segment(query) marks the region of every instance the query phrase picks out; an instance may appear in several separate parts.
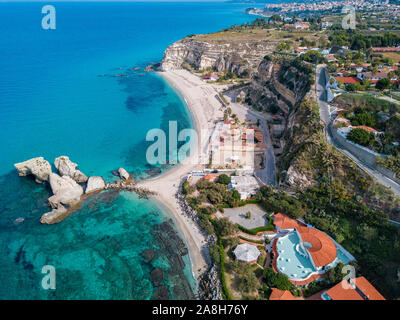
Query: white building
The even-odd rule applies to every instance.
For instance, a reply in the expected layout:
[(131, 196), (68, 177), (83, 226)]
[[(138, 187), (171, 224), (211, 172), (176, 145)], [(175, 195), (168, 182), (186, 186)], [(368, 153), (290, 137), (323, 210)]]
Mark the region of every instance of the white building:
[(260, 254), (260, 252), (255, 245), (251, 245), (247, 243), (243, 243), (243, 244), (238, 245), (233, 252), (234, 253), (237, 260), (242, 261), (249, 263), (256, 263), (258, 258)]
[(239, 192), (241, 196), (241, 200), (244, 200), (249, 198), (254, 195), (257, 191), (259, 189), (260, 185), (256, 178), (254, 176), (248, 175), (243, 175), (241, 176), (232, 176), (231, 179), (231, 188), (236, 190)]

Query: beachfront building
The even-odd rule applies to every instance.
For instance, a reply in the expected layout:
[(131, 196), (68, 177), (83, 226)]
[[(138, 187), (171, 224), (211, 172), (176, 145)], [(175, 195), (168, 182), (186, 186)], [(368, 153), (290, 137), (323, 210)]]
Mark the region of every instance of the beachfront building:
[(216, 125), (211, 135), (208, 149), (211, 159), (212, 168), (217, 169), (225, 168), (228, 169), (237, 169), (245, 167), (249, 167), (254, 168), (255, 159), (254, 158), (256, 152), (265, 152), (266, 146), (262, 134), (261, 129), (255, 129), (252, 127), (242, 126), (233, 122), (232, 120), (217, 122)]
[(240, 193), (241, 199), (242, 200), (248, 199), (252, 197), (257, 192), (260, 187), (260, 184), (254, 176), (248, 175), (242, 175), (240, 176), (232, 176), (231, 179), (230, 188), (236, 190)]
[(298, 285), (305, 285), (317, 279), (322, 278), (327, 271), (334, 267), (340, 262), (346, 264), (356, 259), (331, 238), (323, 232), (307, 224), (300, 220), (294, 220), (283, 214), (278, 213), (273, 216), (274, 222), (278, 236), (273, 240), (272, 247), (274, 255), (273, 264), (274, 271), (286, 274), (292, 283)]
[(246, 262), (252, 264), (256, 263), (258, 258), (260, 254), (260, 252), (255, 245), (252, 245), (247, 243), (243, 243), (243, 244), (238, 245), (233, 252), (237, 260)]
[(345, 279), (333, 287), (323, 293), (320, 297), (324, 300), (386, 300), (365, 277), (359, 277), (353, 279), (345, 280)]
[(217, 81), (219, 78), (219, 76), (215, 74), (207, 74), (203, 76), (202, 75), (202, 80), (209, 81)]

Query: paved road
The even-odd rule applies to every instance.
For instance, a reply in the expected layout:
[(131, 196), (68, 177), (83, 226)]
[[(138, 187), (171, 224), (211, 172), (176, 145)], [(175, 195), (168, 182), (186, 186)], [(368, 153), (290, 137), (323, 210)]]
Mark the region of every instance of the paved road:
[(325, 76), (325, 65), (318, 65), (316, 72), (316, 91), (320, 108), (320, 113), (321, 119), (325, 125), (325, 135), (328, 142), (335, 146), (338, 150), (351, 159), (364, 171), (371, 176), (377, 181), (387, 187), (391, 189), (395, 194), (400, 195), (400, 185), (395, 182), (387, 177), (378, 172), (373, 168), (365, 163), (361, 161), (348, 151), (336, 143), (332, 137), (332, 124), (337, 115), (336, 111), (330, 110), (328, 103), (326, 101), (326, 94), (325, 85), (326, 81)]

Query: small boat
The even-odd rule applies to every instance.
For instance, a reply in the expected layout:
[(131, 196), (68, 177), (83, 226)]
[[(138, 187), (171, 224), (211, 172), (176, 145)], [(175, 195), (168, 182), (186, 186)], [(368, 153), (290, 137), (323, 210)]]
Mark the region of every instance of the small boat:
[(20, 217), (14, 220), (15, 225), (16, 224), (19, 223), (21, 223), (25, 220), (24, 219), (23, 217)]

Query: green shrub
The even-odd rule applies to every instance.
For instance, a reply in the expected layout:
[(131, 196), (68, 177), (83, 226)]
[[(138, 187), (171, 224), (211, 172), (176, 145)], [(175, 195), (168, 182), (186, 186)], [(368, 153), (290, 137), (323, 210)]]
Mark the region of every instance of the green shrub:
[(271, 225), (259, 227), (252, 229), (248, 229), (240, 225), (237, 225), (237, 227), (243, 232), (252, 235), (256, 235), (260, 232), (267, 231), (273, 231), (275, 226)]
[(220, 259), (221, 255), (220, 252), (220, 248), (216, 243), (212, 243), (210, 246), (209, 250), (211, 259), (217, 264), (220, 264), (221, 260)]
[(273, 269), (270, 267), (264, 268), (264, 272), (263, 277), (265, 282), (269, 287), (274, 288), (272, 287), (277, 288), (281, 290), (291, 290), (293, 286), (286, 275), (282, 273), (275, 273)]
[(356, 129), (352, 129), (347, 135), (347, 139), (353, 142), (362, 146), (366, 146), (370, 145), (371, 142), (375, 140), (373, 134), (370, 133), (363, 129), (359, 128), (354, 128)]
[(216, 182), (227, 185), (231, 182), (231, 180), (230, 176), (229, 176), (225, 174), (221, 174), (218, 178), (218, 181)]

